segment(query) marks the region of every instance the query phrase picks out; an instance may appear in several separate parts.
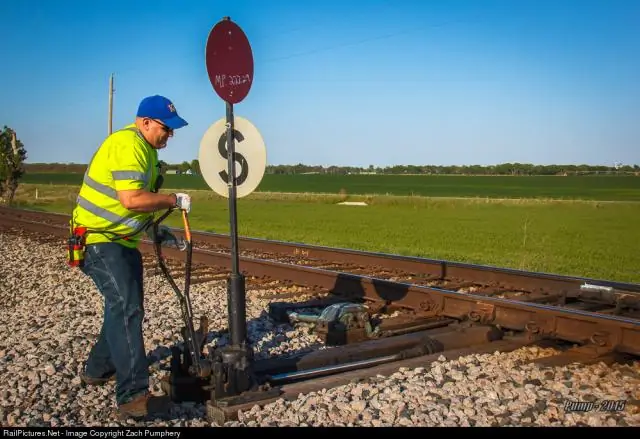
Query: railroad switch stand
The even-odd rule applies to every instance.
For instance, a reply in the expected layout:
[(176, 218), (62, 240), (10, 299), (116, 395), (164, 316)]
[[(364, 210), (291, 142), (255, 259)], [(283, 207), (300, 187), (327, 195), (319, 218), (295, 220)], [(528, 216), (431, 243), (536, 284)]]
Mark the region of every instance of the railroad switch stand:
[(315, 332), (328, 345), (343, 345), (373, 338), (377, 335), (379, 327), (374, 329), (366, 306), (362, 304), (346, 302), (338, 302), (325, 307), (320, 313), (298, 312), (289, 304), (272, 304), (270, 311), (271, 315), (279, 321), (294, 324), (301, 322), (312, 324)]

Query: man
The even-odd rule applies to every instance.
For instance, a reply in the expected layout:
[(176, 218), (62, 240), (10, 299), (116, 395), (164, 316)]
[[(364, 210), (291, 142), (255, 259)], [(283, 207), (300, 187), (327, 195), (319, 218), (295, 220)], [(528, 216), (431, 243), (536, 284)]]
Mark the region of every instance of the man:
[[(91, 278), (104, 298), (104, 313), (102, 329), (87, 359), (81, 378), (86, 385), (100, 385), (116, 377), (116, 401), (120, 416), (138, 418), (163, 411), (167, 405), (167, 399), (152, 397), (149, 392), (149, 375), (142, 330), (144, 313), (143, 300), (143, 267), (141, 255), (137, 248), (142, 234), (149, 231), (154, 212), (174, 208), (190, 211), (191, 198), (185, 193), (167, 194), (158, 193), (156, 185), (159, 175), (158, 150), (164, 148), (176, 129), (186, 126), (187, 122), (179, 116), (172, 102), (163, 96), (154, 95), (140, 101), (135, 122), (108, 136), (93, 156), (85, 175), (72, 216), (72, 236), (79, 237), (85, 246), (78, 252), (69, 251), (84, 261), (76, 265)], [(177, 242), (166, 227), (160, 240)]]

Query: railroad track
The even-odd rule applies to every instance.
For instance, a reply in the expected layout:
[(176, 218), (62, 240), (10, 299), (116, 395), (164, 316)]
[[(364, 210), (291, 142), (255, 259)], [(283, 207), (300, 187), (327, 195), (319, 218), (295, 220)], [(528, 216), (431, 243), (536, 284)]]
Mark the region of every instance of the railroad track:
[[(240, 268), (247, 277), (247, 294), (257, 294), (271, 300), (270, 316), (278, 322), (295, 324), (295, 316), (336, 303), (366, 304), (367, 316), (355, 313), (338, 325), (316, 320), (316, 329), (328, 344), (343, 345), (333, 349), (281, 359), (265, 360), (256, 363), (255, 368), (280, 389), (279, 397), (293, 397), (299, 393), (330, 386), (399, 367), (423, 364), (441, 353), (454, 357), (464, 353), (514, 349), (526, 344), (546, 342), (569, 343), (571, 347), (545, 360), (544, 364), (565, 364), (570, 362), (619, 361), (640, 355), (640, 285), (600, 280), (535, 273), (485, 266), (248, 238), (239, 238)], [(192, 231), (194, 243), (192, 285), (226, 279), (231, 265), (227, 235)], [(0, 207), (0, 230), (22, 233), (28, 231), (43, 239), (64, 245), (68, 230), (68, 216)], [(211, 417), (226, 419), (238, 410), (256, 404), (255, 399), (248, 402), (235, 400), (211, 409)], [(181, 273), (183, 253), (172, 249), (162, 249), (176, 277)], [(143, 241), (141, 247), (148, 269), (154, 269), (154, 254), (151, 242)], [(267, 403), (271, 397), (264, 397), (261, 403)]]

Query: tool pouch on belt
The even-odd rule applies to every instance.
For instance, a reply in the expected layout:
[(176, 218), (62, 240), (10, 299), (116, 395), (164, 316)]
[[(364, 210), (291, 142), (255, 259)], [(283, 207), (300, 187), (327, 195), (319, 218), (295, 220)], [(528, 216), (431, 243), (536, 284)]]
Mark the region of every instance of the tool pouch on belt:
[(68, 241), (68, 256), (67, 261), (69, 266), (74, 267), (84, 267), (85, 240), (87, 231), (87, 227), (77, 227), (73, 229)]

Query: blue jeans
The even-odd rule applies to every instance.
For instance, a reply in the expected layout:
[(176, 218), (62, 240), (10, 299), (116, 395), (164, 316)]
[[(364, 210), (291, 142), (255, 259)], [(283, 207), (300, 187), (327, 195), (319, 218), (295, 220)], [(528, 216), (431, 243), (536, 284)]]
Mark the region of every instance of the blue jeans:
[(86, 249), (84, 266), (81, 270), (93, 280), (104, 299), (104, 315), (102, 329), (89, 355), (86, 363), (85, 374), (91, 377), (100, 378), (116, 374), (116, 401), (119, 406), (148, 391), (149, 380), (148, 363), (145, 352), (142, 328), (144, 315), (143, 298), (143, 268), (141, 254), (137, 249), (131, 249), (117, 243), (89, 244)]

